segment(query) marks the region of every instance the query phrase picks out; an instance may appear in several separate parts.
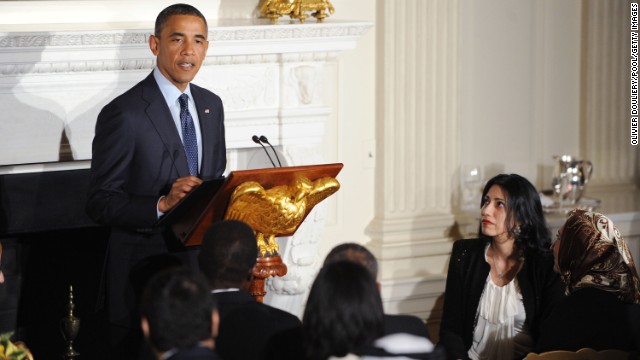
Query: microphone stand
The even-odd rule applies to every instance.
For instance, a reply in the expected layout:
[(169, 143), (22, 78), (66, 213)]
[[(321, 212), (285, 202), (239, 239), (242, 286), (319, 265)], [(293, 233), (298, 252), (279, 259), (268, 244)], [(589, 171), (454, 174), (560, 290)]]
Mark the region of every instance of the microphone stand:
[(257, 135), (253, 135), (252, 140), (256, 143), (262, 146), (267, 156), (272, 164), (275, 169), (276, 167), (276, 166), (268, 151), (264, 145), (262, 143), (260, 139)]
[(259, 139), (260, 141), (268, 144), (272, 150), (277, 160), (280, 167), (282, 167), (282, 165), (279, 159), (279, 157), (273, 146), (270, 143), (266, 137), (267, 136), (262, 135)]

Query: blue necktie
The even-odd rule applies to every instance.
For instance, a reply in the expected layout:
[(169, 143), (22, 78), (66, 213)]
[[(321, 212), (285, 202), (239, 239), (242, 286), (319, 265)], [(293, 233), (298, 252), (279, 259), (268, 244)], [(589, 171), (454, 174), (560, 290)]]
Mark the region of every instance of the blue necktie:
[(183, 143), (187, 159), (190, 175), (194, 176), (198, 176), (198, 149), (197, 140), (194, 123), (191, 115), (188, 109), (188, 94), (183, 94), (179, 97), (180, 109), (180, 115)]

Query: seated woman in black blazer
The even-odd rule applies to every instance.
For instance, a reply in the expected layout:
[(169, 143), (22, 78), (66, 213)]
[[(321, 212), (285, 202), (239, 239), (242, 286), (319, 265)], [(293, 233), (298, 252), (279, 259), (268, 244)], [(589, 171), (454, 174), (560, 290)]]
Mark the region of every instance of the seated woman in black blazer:
[(611, 220), (599, 213), (575, 210), (568, 215), (567, 223), (558, 231), (558, 237), (552, 247), (556, 259), (555, 266), (566, 286), (567, 297), (558, 304), (549, 318), (544, 321), (542, 334), (536, 351), (565, 350), (575, 351), (586, 346), (598, 350), (614, 349), (627, 351), (638, 350), (640, 346), (640, 280), (631, 255), (625, 241)]
[(449, 264), (440, 332), (440, 344), (444, 345), (449, 359), (512, 359), (522, 357), (532, 350), (539, 335), (540, 322), (563, 295), (560, 278), (553, 270), (553, 256), (549, 250), (550, 240), (538, 192), (528, 180), (516, 174), (500, 174), (489, 180), (484, 189), (481, 204), (481, 221), (479, 229), (479, 239), (459, 240), (454, 243)]

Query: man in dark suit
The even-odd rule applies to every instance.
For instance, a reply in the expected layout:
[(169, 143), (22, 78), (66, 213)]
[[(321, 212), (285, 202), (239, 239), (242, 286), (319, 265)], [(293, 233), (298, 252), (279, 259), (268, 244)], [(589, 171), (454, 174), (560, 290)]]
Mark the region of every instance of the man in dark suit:
[[(378, 270), (378, 265), (375, 256), (367, 249), (363, 246), (355, 243), (344, 243), (333, 248), (325, 258), (324, 265), (334, 262), (343, 260), (352, 261), (360, 264), (366, 268), (373, 276), (377, 280)], [(398, 315), (384, 314), (384, 335), (388, 335), (398, 333), (406, 333), (427, 338), (429, 338), (428, 332), (425, 324), (417, 317), (410, 315)], [(378, 282), (378, 287), (381, 285)]]
[(265, 347), (271, 337), (287, 329), (300, 326), (301, 322), (297, 317), (285, 311), (255, 301), (249, 293), (249, 288), (258, 251), (255, 235), (250, 227), (241, 221), (228, 220), (216, 223), (206, 232), (198, 258), (201, 270), (207, 278), (214, 298), (218, 304), (220, 319), (219, 335), (216, 342), (216, 351), (224, 360), (263, 359)]
[[(151, 346), (157, 360), (216, 360), (221, 359), (214, 351), (219, 318), (214, 301), (209, 294), (209, 290), (205, 279), (200, 274), (188, 269), (172, 269), (162, 271), (151, 278), (144, 290), (141, 303), (141, 325), (143, 333)], [(125, 358), (134, 358), (130, 356)]]
[[(278, 334), (271, 339), (266, 351), (268, 360), (297, 360), (303, 358), (305, 353), (304, 345), (304, 334), (301, 326), (292, 328)], [(374, 279), (377, 279), (378, 271), (378, 265), (375, 256), (365, 247), (355, 243), (344, 243), (333, 248), (325, 258), (323, 266), (336, 262), (343, 261), (355, 262), (367, 269)], [(384, 314), (383, 336), (404, 335), (417, 336), (423, 343), (427, 343), (432, 347), (426, 326), (419, 318), (411, 315), (398, 315)], [(394, 355), (372, 347), (360, 349), (363, 355), (392, 358)], [(412, 356), (407, 355), (403, 358), (421, 358), (437, 359), (444, 358), (441, 350), (437, 349), (432, 354), (428, 353)], [(390, 339), (401, 339), (404, 337), (392, 337)], [(377, 283), (378, 289), (381, 284)]]
[[(128, 329), (138, 328), (138, 321), (135, 315), (133, 290), (127, 279), (134, 265), (145, 257), (169, 251), (168, 245), (175, 245), (163, 236), (157, 221), (195, 187), (205, 180), (222, 176), (226, 165), (223, 106), (220, 98), (212, 92), (190, 83), (199, 70), (208, 49), (208, 30), (205, 18), (196, 8), (182, 3), (166, 7), (157, 17), (154, 34), (149, 39), (150, 49), (157, 58), (157, 66), (149, 76), (104, 107), (98, 116), (95, 132), (87, 208), (88, 215), (98, 223), (110, 226), (111, 232), (107, 252), (105, 272), (108, 320), (111, 325), (111, 347), (117, 347), (119, 327), (123, 336), (128, 336)], [(176, 253), (186, 265), (197, 266), (194, 251), (182, 250)]]

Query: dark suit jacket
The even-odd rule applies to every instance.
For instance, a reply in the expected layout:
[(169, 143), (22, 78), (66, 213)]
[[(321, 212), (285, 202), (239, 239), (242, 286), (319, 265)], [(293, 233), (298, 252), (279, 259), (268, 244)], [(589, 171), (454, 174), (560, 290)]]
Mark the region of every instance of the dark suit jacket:
[(608, 292), (594, 288), (583, 288), (575, 291), (558, 303), (549, 317), (542, 324), (542, 332), (535, 352), (541, 352), (555, 350), (563, 350), (576, 351), (586, 346), (598, 350), (615, 349), (627, 351), (640, 351), (640, 305), (624, 303)]
[[(446, 348), (448, 358), (457, 359), (468, 359), (467, 352), (471, 347), (477, 310), (490, 268), (484, 257), (484, 250), (487, 242), (475, 239), (459, 240), (454, 243), (451, 255), (446, 283), (443, 313), (440, 330), (440, 343)], [(535, 342), (539, 336), (541, 320), (547, 316), (556, 304), (564, 295), (560, 278), (553, 270), (553, 255), (550, 251), (533, 256), (526, 256), (525, 262), (517, 277), (522, 294), (526, 317), (525, 321)]]
[(384, 335), (387, 335), (399, 333), (406, 333), (427, 338), (430, 339), (426, 325), (422, 320), (415, 316), (409, 315), (396, 315), (384, 314)]
[(301, 326), (300, 320), (295, 316), (287, 312), (256, 301), (246, 291), (233, 291), (213, 294), (217, 302), (220, 315), (219, 335), (216, 341), (216, 350), (221, 357), (226, 360), (263, 359), (265, 347), (272, 336), (290, 328)]
[(203, 347), (194, 347), (196, 348), (186, 350), (182, 350), (171, 356), (166, 360), (221, 360), (217, 353), (210, 349)]
[[(167, 245), (160, 229), (155, 226), (157, 219), (157, 202), (160, 196), (167, 194), (173, 181), (178, 178), (189, 175), (187, 162), (182, 142), (165, 100), (152, 74), (104, 107), (98, 116), (93, 143), (91, 172), (87, 208), (88, 215), (97, 223), (110, 226), (112, 230), (107, 251), (106, 267), (107, 305), (110, 323), (138, 326), (137, 321), (132, 324), (133, 292), (127, 282), (129, 271), (140, 260), (150, 255), (167, 252)], [(226, 165), (226, 153), (224, 131), (224, 117), (221, 99), (210, 91), (191, 84), (191, 92), (197, 111), (201, 128), (203, 151), (199, 177), (206, 178), (221, 177)]]

